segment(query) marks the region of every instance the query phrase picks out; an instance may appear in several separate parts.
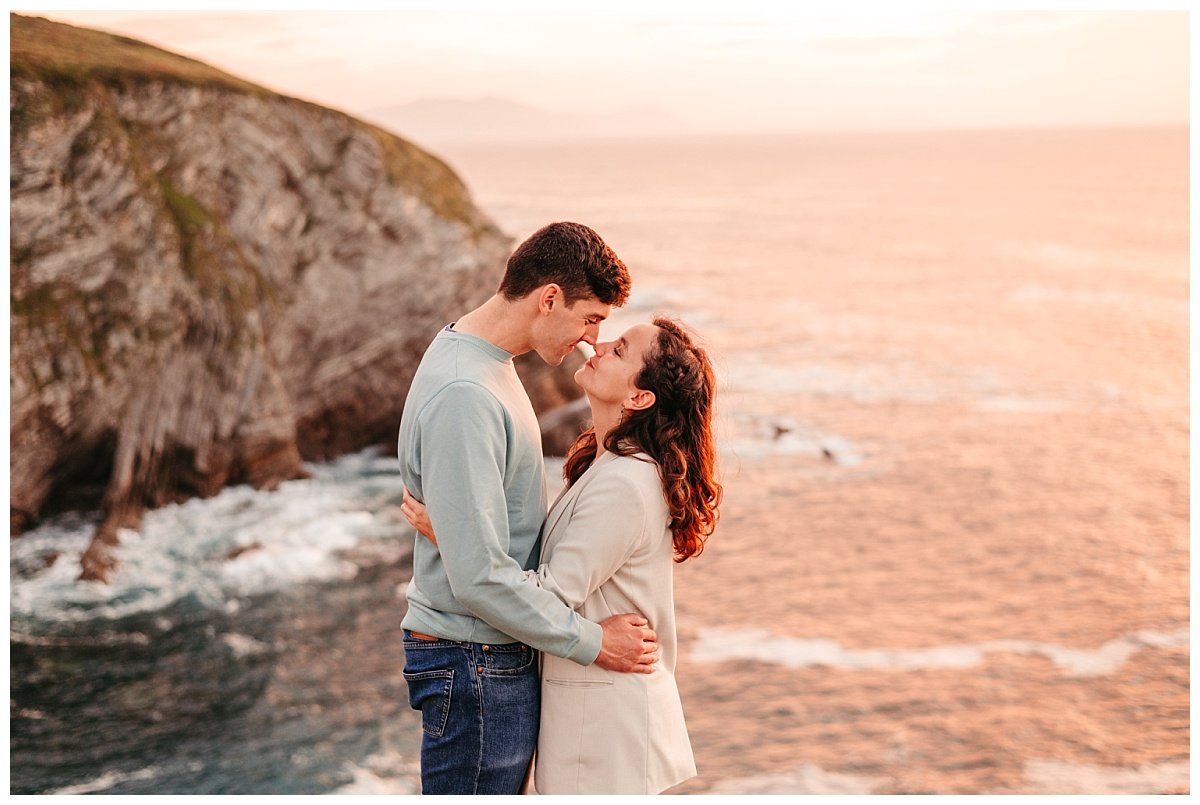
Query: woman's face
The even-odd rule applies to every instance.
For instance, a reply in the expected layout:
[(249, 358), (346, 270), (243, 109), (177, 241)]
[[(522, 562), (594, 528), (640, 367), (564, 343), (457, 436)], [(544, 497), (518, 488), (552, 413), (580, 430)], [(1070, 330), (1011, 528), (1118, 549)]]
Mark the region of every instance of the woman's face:
[(645, 395), (639, 396), (635, 381), (644, 366), (644, 357), (654, 349), (659, 330), (654, 324), (637, 324), (627, 330), (617, 340), (595, 344), (595, 354), (575, 373), (575, 380), (588, 394), (593, 401), (629, 407), (646, 407), (639, 402)]

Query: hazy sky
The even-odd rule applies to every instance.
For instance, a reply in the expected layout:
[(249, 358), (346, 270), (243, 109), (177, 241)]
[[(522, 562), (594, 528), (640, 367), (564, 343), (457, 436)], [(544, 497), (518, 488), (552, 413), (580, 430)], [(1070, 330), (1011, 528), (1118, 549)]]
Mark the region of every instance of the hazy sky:
[(1187, 123), (1189, 19), (1186, 11), (886, 11), (887, 7), (864, 7), (856, 13), (780, 12), (760, 4), (725, 4), (723, 9), (664, 11), (648, 1), (644, 10), (627, 3), (603, 10), (558, 10), (544, 4), (498, 3), (453, 11), (347, 12), (30, 11), (57, 20), (122, 33), (191, 56), (275, 90), (351, 112), (427, 98), (502, 97), (553, 111), (603, 114), (647, 106), (663, 110), (690, 128), (713, 130), (815, 130), (1044, 125)]

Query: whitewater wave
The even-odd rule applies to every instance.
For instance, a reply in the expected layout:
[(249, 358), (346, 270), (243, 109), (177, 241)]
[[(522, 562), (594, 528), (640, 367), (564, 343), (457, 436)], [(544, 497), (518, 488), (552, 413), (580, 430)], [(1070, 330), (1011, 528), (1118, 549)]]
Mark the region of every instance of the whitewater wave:
[(352, 579), (359, 569), (343, 555), (365, 541), (398, 544), (410, 542), (413, 534), (398, 511), (403, 485), (394, 459), (371, 449), (324, 465), (306, 465), (311, 478), (287, 482), (269, 493), (246, 486), (229, 487), (210, 499), (195, 499), (147, 512), (139, 529), (120, 530), (117, 556), (120, 564), (111, 584), (78, 581), (80, 558), (94, 531), (98, 515), (71, 514), (55, 519), (12, 542), (10, 556), (10, 596), (13, 638), (20, 640), (22, 632), (40, 633), (39, 624), (122, 618), (134, 614), (161, 610), (183, 601), (206, 608), (223, 608), (239, 597), (270, 591), (301, 582)]
[(702, 662), (719, 662), (742, 659), (778, 664), (791, 667), (822, 666), (847, 669), (875, 669), (901, 671), (948, 668), (967, 668), (985, 663), (988, 654), (999, 653), (1039, 654), (1053, 661), (1070, 677), (1092, 677), (1114, 673), (1135, 653), (1145, 648), (1166, 648), (1190, 646), (1190, 633), (1187, 629), (1168, 632), (1147, 630), (1131, 633), (1109, 641), (1095, 649), (1080, 649), (1027, 640), (996, 640), (973, 644), (935, 646), (915, 649), (849, 649), (832, 640), (797, 638), (769, 634), (763, 630), (710, 628), (703, 631), (692, 649), (692, 659)]

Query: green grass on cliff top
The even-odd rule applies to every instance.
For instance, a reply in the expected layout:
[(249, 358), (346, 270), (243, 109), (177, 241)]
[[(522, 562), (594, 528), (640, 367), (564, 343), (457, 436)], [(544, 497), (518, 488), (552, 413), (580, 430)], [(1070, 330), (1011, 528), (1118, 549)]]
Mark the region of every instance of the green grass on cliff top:
[(201, 62), (172, 53), (133, 39), (51, 21), (44, 18), (10, 14), (10, 67), (14, 75), (24, 73), (56, 83), (63, 81), (108, 80), (135, 78), (169, 80), (200, 86), (219, 86), (261, 94), (274, 94), (263, 88), (225, 73)]
[[(343, 113), (283, 95), (231, 75), (203, 63), (129, 38), (10, 12), (10, 76), (37, 79), (63, 91), (72, 86), (81, 87), (96, 82), (108, 85), (125, 85), (142, 81), (166, 81), (201, 87), (230, 89), (261, 97), (279, 98), (333, 114)], [(390, 182), (418, 193), (442, 216), (465, 223), (476, 234), (494, 227), (477, 212), (462, 182), (444, 162), (415, 145), (387, 131), (350, 117), (355, 124), (369, 132), (380, 144)]]

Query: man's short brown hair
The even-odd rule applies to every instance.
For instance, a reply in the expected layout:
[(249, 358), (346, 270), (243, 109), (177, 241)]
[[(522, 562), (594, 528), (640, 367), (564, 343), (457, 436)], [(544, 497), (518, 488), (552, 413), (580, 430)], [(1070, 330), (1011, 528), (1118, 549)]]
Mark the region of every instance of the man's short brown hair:
[(619, 307), (628, 299), (631, 282), (626, 266), (594, 230), (584, 225), (570, 222), (558, 222), (543, 227), (518, 246), (509, 259), (498, 291), (509, 301), (524, 297), (541, 286), (554, 282), (562, 288), (566, 302), (569, 306), (581, 299), (593, 297), (606, 304)]

